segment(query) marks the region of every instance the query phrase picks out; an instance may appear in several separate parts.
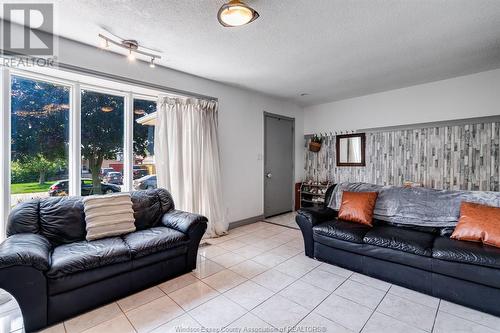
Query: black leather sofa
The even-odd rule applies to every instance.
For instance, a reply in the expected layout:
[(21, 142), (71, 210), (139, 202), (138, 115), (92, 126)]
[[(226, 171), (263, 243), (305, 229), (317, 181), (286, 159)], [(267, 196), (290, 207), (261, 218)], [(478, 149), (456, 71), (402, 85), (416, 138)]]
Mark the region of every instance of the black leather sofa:
[(12, 210), (7, 223), (7, 239), (0, 244), (0, 287), (9, 292), (18, 302), (22, 312), (26, 331), (38, 330), (98, 306), (120, 298), (165, 280), (193, 270), (196, 266), (197, 249), (207, 226), (207, 219), (200, 215), (175, 210), (171, 195), (165, 189), (131, 192), (132, 197), (136, 231), (126, 235), (87, 242), (82, 197), (54, 197), (21, 203)]
[[(477, 243), (453, 240), (449, 238), (453, 230), (449, 228), (434, 228), (412, 227), (391, 224), (375, 220), (372, 227), (337, 219), (337, 211), (329, 208), (325, 206), (316, 209), (308, 208), (299, 210), (296, 219), (304, 237), (305, 253), (308, 257), (314, 258), (421, 292), (495, 315), (500, 317), (500, 248), (488, 246)], [(329, 202), (333, 187), (327, 191), (326, 203)]]

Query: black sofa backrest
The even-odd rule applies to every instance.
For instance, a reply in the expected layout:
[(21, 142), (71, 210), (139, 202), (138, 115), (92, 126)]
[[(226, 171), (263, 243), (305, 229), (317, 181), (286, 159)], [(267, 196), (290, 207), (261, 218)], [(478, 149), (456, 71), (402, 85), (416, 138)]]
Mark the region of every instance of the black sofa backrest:
[(163, 214), (175, 208), (171, 194), (166, 189), (154, 189), (156, 190), (136, 191), (131, 193), (131, 197), (133, 204), (135, 223), (137, 230), (141, 230), (157, 226), (160, 222)]
[[(53, 246), (84, 240), (86, 236), (85, 216), (83, 206), (83, 197), (49, 197), (51, 198), (37, 199), (21, 203), (14, 207), (8, 218), (6, 231), (8, 236), (20, 233), (31, 233), (40, 234), (48, 238)], [(131, 192), (131, 197), (133, 204), (135, 223), (137, 230), (146, 229), (158, 225), (163, 214), (175, 208), (173, 200), (169, 192), (164, 189), (154, 189), (156, 190), (138, 191)]]
[[(416, 226), (404, 225), (396, 223), (392, 223), (376, 219), (372, 222), (376, 225), (389, 225), (397, 227), (400, 227), (404, 229), (409, 229), (424, 232), (435, 234), (447, 237), (450, 237), (453, 232), (454, 227), (444, 227), (442, 228), (434, 227)], [(337, 184), (332, 184), (327, 190), (325, 194), (325, 201), (323, 205), (323, 208), (327, 209), (334, 189)]]
[(332, 184), (332, 185), (328, 187), (326, 192), (325, 193), (325, 200), (323, 204), (323, 208), (327, 208), (330, 202), (331, 197), (334, 189), (335, 189), (336, 184)]

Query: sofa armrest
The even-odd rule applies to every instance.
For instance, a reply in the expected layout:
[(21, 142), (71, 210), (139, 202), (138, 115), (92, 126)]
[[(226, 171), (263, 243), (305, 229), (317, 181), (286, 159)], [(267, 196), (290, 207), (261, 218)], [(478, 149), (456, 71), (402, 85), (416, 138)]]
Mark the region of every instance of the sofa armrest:
[(24, 328), (26, 332), (37, 331), (47, 326), (47, 284), (45, 273), (49, 268), (50, 264), (50, 253), (52, 248), (50, 243), (47, 238), (37, 234), (25, 233), (11, 235), (0, 244), (0, 287), (10, 293), (16, 300), (23, 314)]
[(207, 223), (208, 221), (206, 217), (198, 214), (190, 213), (178, 210), (171, 210), (163, 215), (162, 220), (162, 224), (165, 226), (176, 230), (182, 232), (188, 236), (190, 241), (188, 248), (187, 259), (187, 265), (188, 269), (192, 270), (196, 268), (197, 257), (197, 253), (200, 242), (207, 228)]
[(4, 240), (0, 245), (0, 269), (15, 266), (31, 266), (41, 271), (46, 271), (49, 269), (51, 245), (47, 238), (41, 235), (25, 233), (13, 235)]
[(199, 225), (204, 225), (206, 229), (207, 220), (208, 221), (206, 217), (198, 214), (190, 213), (178, 210), (173, 209), (163, 215), (162, 220), (162, 224), (170, 228), (174, 229), (183, 233), (188, 234)]
[(302, 208), (297, 211), (297, 217), (301, 216), (304, 220), (312, 226), (312, 227), (320, 223), (335, 219), (338, 215), (338, 212), (330, 208), (314, 207), (315, 208)]
[(309, 257), (314, 258), (314, 251), (313, 228), (314, 226), (320, 223), (335, 219), (337, 216), (337, 211), (329, 208), (303, 208), (297, 211), (296, 221), (300, 228), (303, 235), (304, 242), (305, 254)]

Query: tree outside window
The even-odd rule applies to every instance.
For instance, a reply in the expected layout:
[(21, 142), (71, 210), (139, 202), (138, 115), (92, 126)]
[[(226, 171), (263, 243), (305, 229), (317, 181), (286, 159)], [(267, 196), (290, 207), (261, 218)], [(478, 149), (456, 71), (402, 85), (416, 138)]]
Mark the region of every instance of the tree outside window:
[[(88, 170), (91, 174), (93, 194), (101, 194), (101, 170), (104, 161), (117, 161), (114, 165), (118, 172), (123, 172), (123, 156), (124, 138), (123, 134), (124, 120), (124, 97), (105, 94), (88, 90), (82, 90), (81, 95), (81, 151), (82, 159), (88, 163)], [(116, 166), (121, 165), (121, 169)]]
[[(29, 199), (39, 193), (48, 194), (49, 187), (56, 181), (67, 178), (68, 149), (69, 137), (69, 109), (70, 88), (48, 82), (30, 79), (12, 75), (11, 83), (11, 192), (14, 196), (12, 204)], [(68, 192), (61, 192), (62, 195)]]

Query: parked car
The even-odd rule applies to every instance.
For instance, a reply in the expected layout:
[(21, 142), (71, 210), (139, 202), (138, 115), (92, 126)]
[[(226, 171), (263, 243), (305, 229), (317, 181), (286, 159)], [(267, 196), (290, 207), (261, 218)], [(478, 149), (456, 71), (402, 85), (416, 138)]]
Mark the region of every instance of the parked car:
[(107, 174), (111, 172), (115, 172), (115, 170), (114, 169), (109, 167), (110, 168), (101, 168), (101, 172), (100, 174), (102, 178), (103, 176), (103, 178), (107, 176)]
[(134, 181), (134, 187), (136, 190), (155, 189), (157, 188), (157, 180), (156, 175), (149, 175), (144, 177), (143, 177)]
[(123, 183), (123, 177), (121, 173), (119, 172), (108, 172), (106, 176), (104, 178), (104, 182), (109, 184), (113, 184), (122, 185)]
[(146, 176), (149, 175), (149, 171), (146, 169), (134, 169), (133, 172), (133, 179), (138, 179)]
[(133, 179), (138, 179), (143, 177), (149, 174), (148, 170), (139, 165), (134, 165), (133, 168)]
[[(62, 180), (56, 182), (50, 187), (48, 192), (50, 196), (65, 196), (69, 194), (69, 180)], [(92, 194), (96, 194), (93, 190), (92, 179), (81, 179), (81, 196), (87, 196)], [(118, 186), (113, 184), (101, 183), (101, 194), (108, 194), (117, 192), (121, 192), (121, 188)]]

